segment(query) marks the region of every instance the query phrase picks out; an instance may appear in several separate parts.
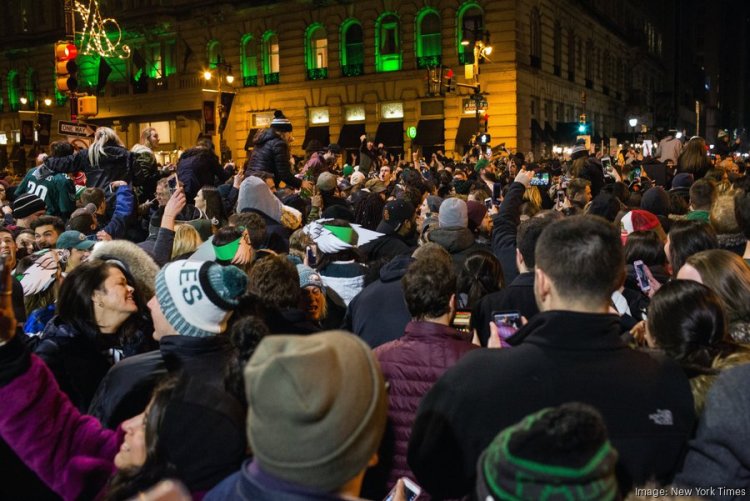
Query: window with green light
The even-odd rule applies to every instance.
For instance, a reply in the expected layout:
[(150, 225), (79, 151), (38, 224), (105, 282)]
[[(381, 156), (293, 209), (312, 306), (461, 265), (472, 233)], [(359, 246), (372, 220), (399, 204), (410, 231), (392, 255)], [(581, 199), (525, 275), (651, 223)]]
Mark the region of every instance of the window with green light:
[(307, 78), (311, 80), (325, 79), (327, 76), (328, 58), (327, 35), (325, 28), (321, 23), (313, 23), (307, 29), (305, 33), (305, 60), (307, 72)]
[(241, 66), (241, 71), (244, 87), (258, 86), (257, 47), (255, 40), (251, 34), (245, 34), (241, 40), (241, 52), (240, 56)]
[(417, 67), (421, 69), (438, 66), (441, 64), (442, 49), (441, 24), (440, 16), (437, 11), (428, 7), (421, 10), (416, 19), (416, 46), (415, 44), (417, 63)]
[(20, 110), (20, 78), (17, 70), (10, 70), (7, 77), (8, 97), (9, 110), (14, 112)]
[[(483, 11), (479, 5), (474, 2), (465, 2), (459, 9), (457, 15), (457, 50), (460, 64), (473, 64), (473, 48), (475, 42), (482, 39), (484, 28)], [(462, 41), (469, 41), (468, 45), (462, 44)]]
[(210, 69), (216, 68), (222, 57), (222, 53), (221, 46), (220, 42), (216, 40), (210, 40), (207, 45), (207, 57)]
[(38, 77), (37, 73), (33, 68), (29, 68), (27, 72), (26, 79), (26, 89), (25, 94), (28, 100), (30, 108), (34, 108), (34, 104), (37, 98), (38, 84)]
[(78, 74), (77, 78), (78, 82), (79, 90), (83, 91), (88, 90), (95, 91), (98, 85), (99, 63), (100, 57), (95, 55), (83, 55), (79, 53), (76, 59), (78, 66)]
[(162, 78), (162, 64), (161, 43), (149, 44), (145, 49), (146, 65), (146, 71), (149, 78), (156, 79)]
[(381, 15), (376, 22), (376, 31), (375, 35), (376, 51), (375, 60), (377, 72), (388, 72), (401, 70), (402, 66), (402, 58), (399, 19), (395, 13), (388, 12)]
[(340, 39), (344, 41), (341, 45), (341, 56), (342, 74), (345, 76), (356, 76), (364, 74), (364, 46), (362, 25), (355, 19), (348, 19), (341, 25), (341, 35)]
[(272, 31), (267, 31), (262, 38), (262, 59), (264, 78), (264, 84), (278, 84), (280, 80), (279, 77), (280, 64), (279, 55), (279, 43), (277, 34)]

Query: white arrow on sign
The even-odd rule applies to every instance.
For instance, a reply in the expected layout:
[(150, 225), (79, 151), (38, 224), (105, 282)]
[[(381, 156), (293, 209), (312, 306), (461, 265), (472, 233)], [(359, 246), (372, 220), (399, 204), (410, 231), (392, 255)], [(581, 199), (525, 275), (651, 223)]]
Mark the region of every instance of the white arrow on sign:
[(89, 124), (60, 121), (58, 123), (58, 128), (59, 134), (64, 135), (80, 137), (93, 137), (96, 130), (96, 126)]

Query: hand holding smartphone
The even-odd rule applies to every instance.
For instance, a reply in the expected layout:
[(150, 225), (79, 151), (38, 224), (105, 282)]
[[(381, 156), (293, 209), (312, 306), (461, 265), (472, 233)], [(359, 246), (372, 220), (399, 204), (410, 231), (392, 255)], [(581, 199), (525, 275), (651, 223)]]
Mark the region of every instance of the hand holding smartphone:
[(647, 293), (651, 290), (651, 286), (646, 272), (646, 266), (642, 260), (638, 260), (633, 263), (635, 272), (638, 285), (640, 289), (643, 293)]
[[(407, 477), (401, 477), (397, 483), (383, 501), (415, 501), (421, 493), (421, 487)], [(403, 486), (401, 492), (399, 492), (399, 487)]]
[(501, 347), (510, 347), (506, 340), (517, 332), (522, 325), (521, 315), (519, 311), (497, 311), (492, 313), (493, 322), (497, 328)]

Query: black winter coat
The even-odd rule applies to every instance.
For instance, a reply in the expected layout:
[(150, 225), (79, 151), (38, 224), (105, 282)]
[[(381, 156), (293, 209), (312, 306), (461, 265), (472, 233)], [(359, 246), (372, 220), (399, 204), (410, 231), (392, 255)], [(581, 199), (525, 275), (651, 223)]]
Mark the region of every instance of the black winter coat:
[(220, 184), (226, 181), (232, 175), (221, 167), (218, 157), (213, 152), (208, 149), (199, 147), (195, 147), (185, 151), (180, 157), (177, 166), (177, 178), (183, 183), (185, 193), (188, 203), (192, 203), (199, 190), (206, 185), (217, 186), (216, 178), (218, 178)]
[(406, 305), (401, 279), (405, 274), (409, 265), (414, 260), (408, 255), (402, 255), (394, 258), (380, 269), (380, 278), (367, 286), (350, 302), (344, 320), (343, 328), (352, 332), (359, 336), (372, 348), (402, 337), (406, 324), (411, 320), (411, 316)]
[(471, 319), (471, 327), (477, 331), (478, 337), (482, 346), (487, 346), (489, 335), (489, 324), (492, 320), (492, 313), (496, 311), (517, 311), (529, 321), (539, 313), (534, 294), (534, 272), (527, 272), (518, 275), (507, 287), (499, 291), (484, 296), (475, 307)]
[(255, 139), (255, 147), (249, 161), (248, 171), (247, 169), (244, 175), (249, 176), (251, 171), (262, 171), (272, 173), (277, 186), (282, 181), (292, 188), (299, 188), (302, 182), (294, 176), (291, 170), (290, 159), (290, 151), (288, 143), (272, 127), (259, 132)]
[(223, 335), (203, 338), (183, 336), (165, 336), (160, 342), (158, 350), (130, 357), (114, 365), (102, 380), (97, 389), (88, 413), (98, 419), (106, 427), (114, 429), (124, 420), (143, 412), (151, 398), (153, 390), (161, 377), (167, 374), (175, 374), (181, 371), (188, 376), (198, 376), (206, 385), (223, 387), (225, 368), (233, 355), (233, 351), (229, 338)]
[(465, 356), (436, 383), (421, 402), (409, 442), (408, 463), (419, 484), (429, 492), (444, 497), (460, 497), (474, 490), (477, 459), (499, 431), (544, 408), (574, 401), (590, 404), (602, 414), (612, 443), (619, 453), (617, 474), (620, 490), (627, 493), (633, 485), (642, 485), (651, 480), (668, 484), (678, 468), (696, 420), (690, 384), (683, 371), (674, 361), (633, 350), (620, 340), (619, 320), (616, 315), (550, 311), (538, 315), (508, 341), (515, 347), (498, 350), (475, 350)]
[[(69, 173), (81, 171), (85, 172), (88, 187), (97, 187), (106, 189), (111, 182), (121, 180), (138, 185), (142, 184), (143, 180), (133, 178), (133, 157), (128, 150), (114, 143), (110, 143), (103, 148), (105, 155), (100, 155), (99, 164), (95, 166), (90, 164), (88, 156), (88, 149), (84, 149), (73, 155), (64, 157), (48, 157), (44, 164), (49, 171), (56, 172)], [(47, 169), (40, 169), (38, 175), (45, 175)]]

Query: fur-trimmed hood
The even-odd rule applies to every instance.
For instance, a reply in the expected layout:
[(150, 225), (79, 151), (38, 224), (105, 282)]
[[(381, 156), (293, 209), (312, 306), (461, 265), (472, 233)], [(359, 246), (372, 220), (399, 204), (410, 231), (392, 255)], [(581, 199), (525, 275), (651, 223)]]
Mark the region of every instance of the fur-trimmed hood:
[(135, 285), (139, 290), (143, 292), (143, 296), (146, 301), (150, 300), (155, 294), (155, 278), (159, 271), (159, 267), (149, 255), (135, 243), (125, 240), (111, 240), (113, 241), (100, 242), (96, 244), (91, 255), (90, 259), (116, 259), (124, 263), (135, 281)]

